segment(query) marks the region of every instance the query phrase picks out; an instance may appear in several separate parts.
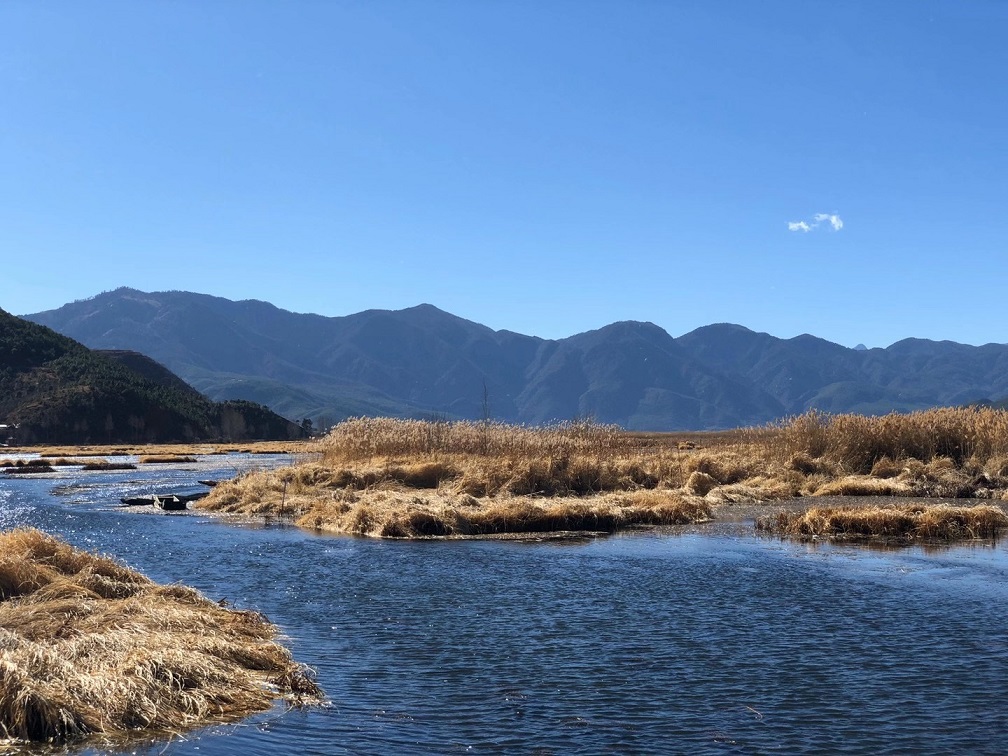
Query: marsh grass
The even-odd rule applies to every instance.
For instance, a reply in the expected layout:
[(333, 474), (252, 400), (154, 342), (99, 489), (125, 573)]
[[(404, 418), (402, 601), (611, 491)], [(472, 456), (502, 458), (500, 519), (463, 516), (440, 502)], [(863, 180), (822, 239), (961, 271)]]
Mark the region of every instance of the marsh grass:
[(264, 441), (248, 442), (247, 446), (236, 448), (232, 444), (218, 443), (173, 443), (169, 444), (111, 445), (89, 444), (85, 445), (31, 446), (15, 446), (5, 450), (9, 453), (36, 453), (43, 457), (87, 457), (117, 455), (186, 455), (191, 456), (239, 452), (261, 454), (295, 454), (303, 452), (313, 443), (304, 439), (295, 441)]
[(827, 538), (839, 540), (853, 540), (865, 538), (898, 541), (945, 541), (995, 538), (1008, 527), (1008, 516), (1001, 508), (989, 505), (960, 506), (915, 503), (889, 506), (849, 507), (813, 507), (804, 512), (780, 512), (759, 518), (756, 523), (757, 530), (792, 538), (807, 539)]
[(141, 464), (170, 464), (193, 463), (198, 462), (197, 458), (189, 455), (159, 454), (147, 455), (142, 456), (137, 460)]
[(893, 413), (883, 416), (848, 414), (833, 415), (815, 411), (772, 425), (743, 432), (743, 436), (752, 443), (767, 446), (770, 453), (777, 458), (804, 455), (810, 460), (821, 459), (840, 466), (847, 474), (870, 474), (875, 466), (886, 460), (892, 465), (911, 458), (926, 463), (938, 458), (947, 458), (956, 466), (976, 467), (995, 459), (1008, 457), (1008, 411), (988, 408), (938, 408), (906, 414)]
[[(305, 526), (334, 531), (405, 537), (411, 534), (449, 536), (558, 527), (591, 530), (616, 530), (652, 522), (649, 508), (613, 504), (621, 496), (654, 492), (669, 501), (719, 503), (764, 502), (801, 496), (870, 495), (958, 498), (1004, 498), (1008, 489), (1008, 412), (989, 409), (938, 409), (917, 413), (871, 417), (811, 412), (774, 425), (708, 434), (625, 433), (617, 427), (578, 422), (535, 427), (476, 422), (441, 422), (379, 418), (350, 420), (336, 426), (291, 468), (251, 474), (219, 486), (197, 507), (254, 516), (288, 516)], [(701, 519), (710, 515), (695, 510), (691, 516)]]
[(255, 473), (217, 486), (196, 507), (252, 516), (279, 516), (281, 500), (288, 515), (305, 528), (383, 537), (476, 537), (511, 533), (600, 532), (702, 521), (711, 517), (711, 504), (682, 486), (699, 467), (718, 474), (720, 484), (742, 480), (746, 474), (736, 465), (704, 456), (687, 457), (677, 441), (652, 434), (628, 434), (615, 427), (586, 423), (568, 423), (532, 428), (494, 423), (449, 423), (377, 418), (343, 422), (317, 444), (313, 457), (288, 469)]
[(82, 469), (88, 471), (105, 471), (128, 470), (136, 469), (136, 465), (131, 463), (123, 462), (113, 462), (109, 460), (101, 459), (99, 460), (89, 460), (84, 462)]
[(53, 464), (50, 461), (42, 459), (32, 459), (28, 460), (17, 460), (13, 462), (8, 462), (3, 464), (4, 472), (8, 474), (37, 474), (54, 472)]
[(322, 694), (307, 669), (295, 663), (288, 651), (274, 640), (277, 630), (261, 614), (225, 608), (183, 585), (159, 585), (110, 559), (80, 551), (36, 530), (17, 530), (0, 533), (0, 736), (17, 741), (63, 742), (98, 736), (113, 738), (142, 733), (167, 735), (217, 722), (233, 721), (269, 708), (277, 697), (298, 705), (320, 701)]

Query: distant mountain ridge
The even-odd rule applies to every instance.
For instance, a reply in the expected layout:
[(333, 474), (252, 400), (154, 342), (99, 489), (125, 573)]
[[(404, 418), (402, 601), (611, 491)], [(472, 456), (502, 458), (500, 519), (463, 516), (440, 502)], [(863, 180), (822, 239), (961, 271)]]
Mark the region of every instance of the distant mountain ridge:
[(1000, 399), (1008, 395), (1008, 344), (968, 345), (908, 338), (885, 349), (850, 349), (807, 334), (785, 340), (730, 324), (708, 325), (676, 338), (652, 323), (620, 322), (563, 339), (548, 340), (507, 331), (496, 331), (425, 304), (398, 311), (370, 310), (342, 317), (292, 313), (258, 300), (238, 301), (180, 291), (149, 293), (123, 288), (27, 317), (98, 349), (134, 350), (154, 358), (213, 399), (243, 398), (262, 403), (288, 417), (309, 417), (322, 425), (353, 415), (481, 417), (486, 409), (493, 418), (528, 424), (586, 416), (640, 430), (714, 429), (764, 423), (813, 408), (834, 412), (880, 413)]

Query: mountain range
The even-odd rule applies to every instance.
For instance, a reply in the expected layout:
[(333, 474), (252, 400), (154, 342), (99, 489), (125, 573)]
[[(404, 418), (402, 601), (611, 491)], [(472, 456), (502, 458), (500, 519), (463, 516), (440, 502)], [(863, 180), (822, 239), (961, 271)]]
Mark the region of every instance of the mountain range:
[(122, 288), (26, 317), (97, 349), (133, 350), (154, 358), (212, 399), (245, 399), (258, 402), (289, 418), (310, 418), (319, 426), (357, 415), (484, 417), (531, 424), (585, 416), (637, 430), (717, 429), (764, 423), (815, 408), (829, 412), (883, 413), (995, 400), (1008, 396), (1008, 343), (976, 346), (909, 338), (885, 348), (848, 348), (807, 334), (786, 340), (731, 324), (708, 325), (676, 338), (650, 322), (620, 322), (555, 341), (489, 328), (424, 304), (399, 311), (370, 310), (338, 318), (288, 312), (260, 300), (237, 301), (181, 291), (150, 293)]
[(46, 327), (13, 316), (0, 309), (0, 420), (3, 424), (1, 442), (12, 436), (18, 444), (141, 443), (179, 441), (235, 441), (259, 439), (291, 439), (303, 437), (302, 428), (260, 405), (245, 401), (212, 402), (148, 356), (129, 351), (97, 352), (88, 349), (81, 344)]

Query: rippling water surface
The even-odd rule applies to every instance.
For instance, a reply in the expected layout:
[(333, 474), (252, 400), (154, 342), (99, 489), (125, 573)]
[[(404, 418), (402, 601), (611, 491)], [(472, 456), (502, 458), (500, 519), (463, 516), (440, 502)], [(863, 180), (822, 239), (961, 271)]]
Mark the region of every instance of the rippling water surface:
[(33, 525), (88, 549), (110, 553), (158, 581), (181, 581), (238, 606), (262, 611), (283, 628), (296, 658), (315, 667), (332, 705), (305, 711), (273, 711), (240, 723), (141, 747), (143, 753), (257, 754), (302, 753), (566, 753), (945, 752), (1008, 753), (1008, 552), (1003, 544), (882, 552), (850, 547), (813, 547), (753, 538), (706, 535), (637, 535), (574, 543), (396, 542), (317, 536), (288, 526), (235, 527), (198, 514), (143, 513), (116, 508), (120, 496), (173, 487), (282, 460), (235, 456), (203, 458), (200, 465), (108, 473), (67, 472), (45, 477), (0, 479), (0, 527)]

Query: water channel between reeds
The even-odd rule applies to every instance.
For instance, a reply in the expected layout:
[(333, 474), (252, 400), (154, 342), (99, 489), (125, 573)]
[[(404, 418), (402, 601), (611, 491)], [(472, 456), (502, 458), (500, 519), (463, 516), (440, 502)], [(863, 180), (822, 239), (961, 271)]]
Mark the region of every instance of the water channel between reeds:
[(201, 458), (193, 465), (154, 465), (118, 472), (63, 471), (39, 477), (0, 477), (0, 526), (34, 526), (80, 547), (109, 554), (160, 582), (182, 582), (241, 608), (260, 610), (281, 627), (296, 659), (315, 667), (332, 704), (301, 711), (274, 710), (234, 725), (210, 728), (174, 740), (134, 744), (130, 752), (225, 754), (549, 753), (1008, 752), (1008, 550), (1004, 543), (880, 551), (857, 546), (804, 545), (730, 531), (649, 533), (570, 541), (390, 541), (317, 535), (284, 525), (235, 525), (198, 513), (133, 512), (118, 506), (120, 497), (194, 485), (195, 481), (288, 461), (286, 457), (234, 455)]

